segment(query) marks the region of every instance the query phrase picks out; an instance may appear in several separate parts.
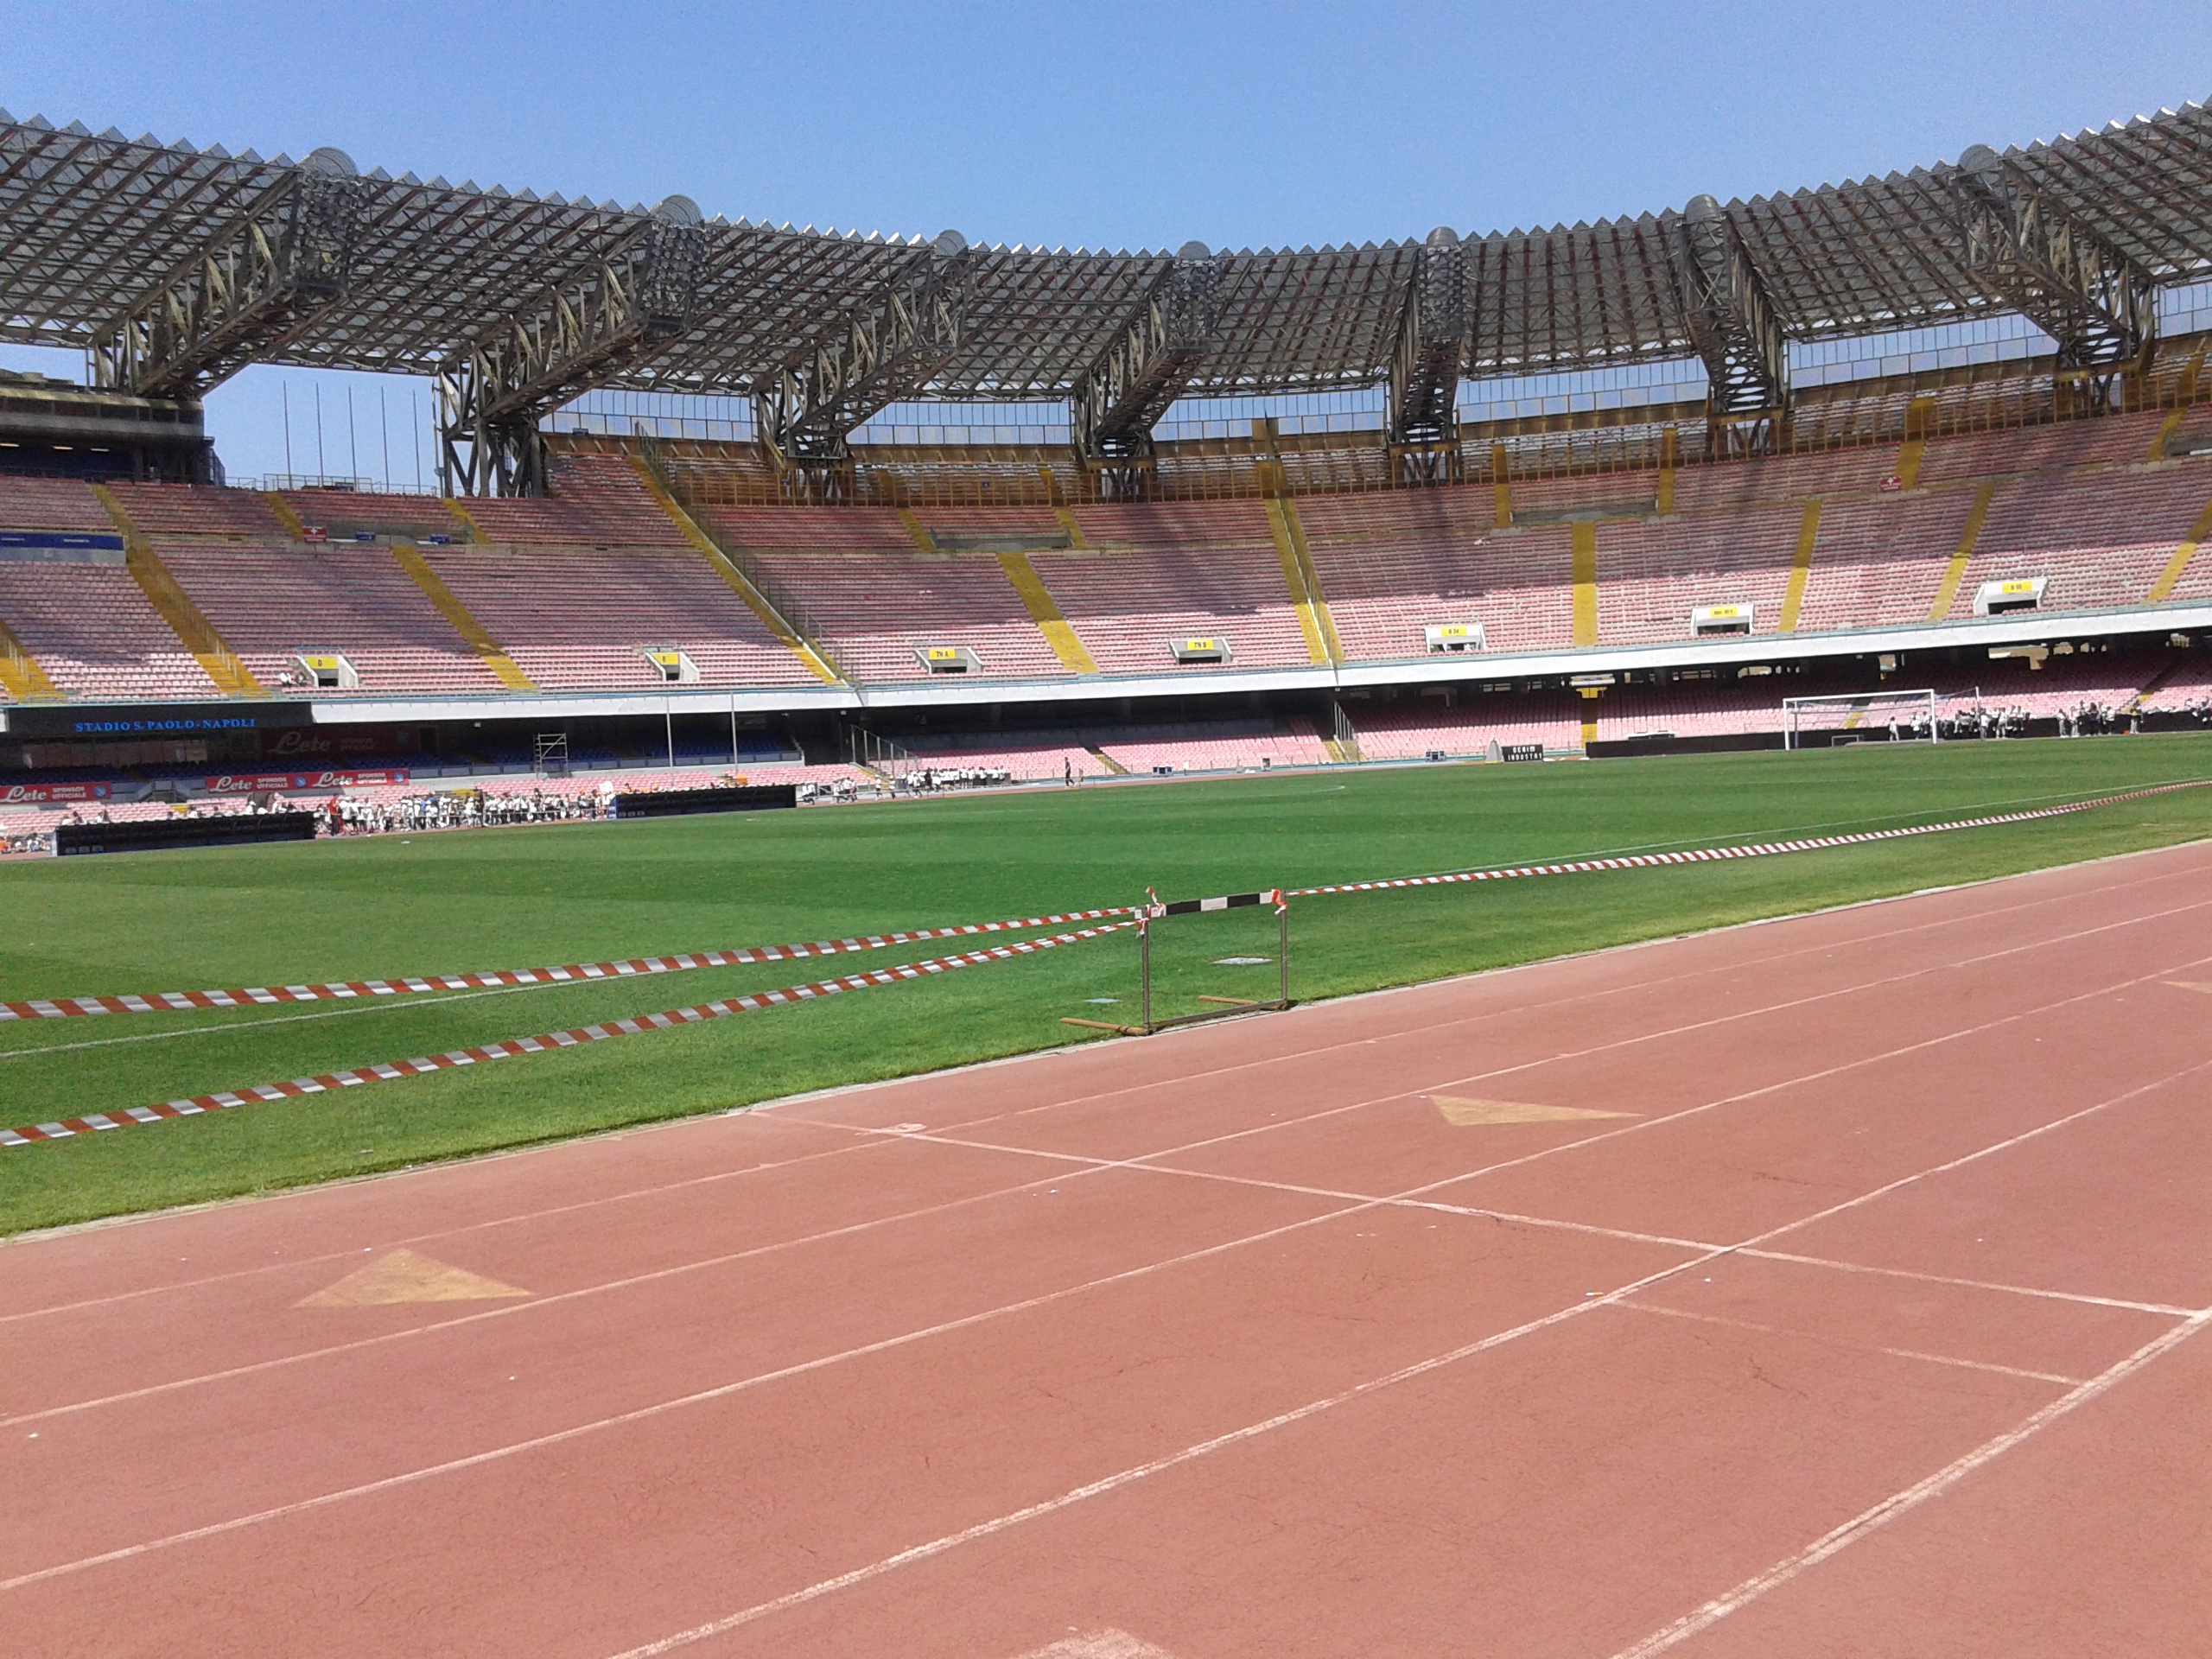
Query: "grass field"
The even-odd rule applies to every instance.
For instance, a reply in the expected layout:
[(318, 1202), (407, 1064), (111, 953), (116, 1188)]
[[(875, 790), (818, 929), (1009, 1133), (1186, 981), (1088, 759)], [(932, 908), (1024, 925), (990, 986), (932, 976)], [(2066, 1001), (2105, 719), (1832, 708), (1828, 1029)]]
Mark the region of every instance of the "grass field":
[[(1714, 756), (1541, 766), (1447, 766), (1006, 794), (865, 807), (17, 863), (0, 868), (0, 999), (45, 997), (464, 972), (804, 940), (1138, 901), (1148, 885), (1171, 898), (1935, 821), (2212, 774), (2212, 737), (2187, 736)], [(352, 1174), (1084, 1040), (1059, 1020), (1133, 1013), (1136, 944), (1128, 935), (810, 1004), (327, 1095), (0, 1152), (0, 1232)], [(2212, 836), (2212, 788), (2037, 823), (1751, 861), (1313, 899), (1294, 906), (1294, 995), (1304, 1001)], [(536, 989), (423, 996), (387, 1002), (16, 1022), (0, 1027), (0, 1127), (433, 1053), (944, 953), (950, 942), (834, 958)], [(1185, 923), (1161, 980), (1183, 1012), (1198, 991), (1271, 995), (1273, 968), (1212, 968), (1214, 956), (1272, 953), (1271, 917)]]

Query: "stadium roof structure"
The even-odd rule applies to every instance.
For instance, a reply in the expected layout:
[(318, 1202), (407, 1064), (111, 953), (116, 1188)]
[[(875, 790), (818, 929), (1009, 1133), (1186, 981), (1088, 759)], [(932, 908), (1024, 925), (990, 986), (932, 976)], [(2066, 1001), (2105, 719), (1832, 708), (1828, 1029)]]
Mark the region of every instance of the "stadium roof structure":
[[(111, 353), (105, 382), (155, 395), (191, 395), (248, 361), (432, 375), (478, 352), (479, 435), (536, 395), (540, 411), (588, 386), (772, 398), (784, 387), (795, 438), (873, 400), (1097, 398), (1135, 420), (1178, 395), (1243, 396), (1363, 388), (1427, 376), (1408, 408), (1455, 380), (1700, 355), (1732, 410), (1775, 401), (1781, 343), (1889, 331), (2008, 309), (2126, 335), (2107, 355), (2139, 348), (2153, 289), (2212, 276), (2212, 111), (2195, 103), (2102, 130), (1840, 184), (1587, 224), (1314, 249), (1100, 252), (817, 231), (700, 217), (680, 196), (656, 209), (355, 170), (339, 151), (318, 151), (305, 162), (0, 115), (0, 340)], [(294, 278), (285, 301), (221, 328), (164, 382), (160, 354), (238, 299), (288, 232), (255, 219), (325, 175), (343, 179), (342, 230), (320, 279)], [(614, 340), (633, 303), (639, 250), (662, 220), (685, 232), (683, 291)], [(1203, 313), (1161, 322), (1160, 297), (1203, 255)]]
[[(296, 168), (289, 159), (17, 119), (0, 111), (0, 340), (79, 347)], [(459, 345), (495, 328), (523, 297), (560, 281), (638, 227), (645, 207), (369, 173), (348, 295), (271, 358), (301, 366), (427, 373)], [(1888, 175), (1727, 203), (1722, 211), (1764, 282), (1783, 334), (1800, 341), (1917, 326), (2001, 305), (1967, 269), (1948, 163)], [(1694, 353), (1688, 299), (1670, 232), (1683, 215), (1673, 209), (1587, 225), (1496, 232), (1467, 240), (1467, 376), (1588, 366)], [(913, 264), (923, 238), (828, 232), (715, 219), (704, 226), (708, 256), (692, 315), (682, 333), (607, 383), (641, 389), (746, 394), (809, 348), (820, 327)], [(1221, 256), (1217, 346), (1191, 390), (1243, 394), (1371, 386), (1387, 376), (1421, 241), (1236, 251)], [(935, 397), (1010, 399), (1066, 397), (1174, 256), (997, 246), (976, 250), (969, 314), (959, 349), (928, 385)], [(2003, 162), (2158, 283), (2212, 275), (2212, 111), (2194, 105), (2004, 153)]]

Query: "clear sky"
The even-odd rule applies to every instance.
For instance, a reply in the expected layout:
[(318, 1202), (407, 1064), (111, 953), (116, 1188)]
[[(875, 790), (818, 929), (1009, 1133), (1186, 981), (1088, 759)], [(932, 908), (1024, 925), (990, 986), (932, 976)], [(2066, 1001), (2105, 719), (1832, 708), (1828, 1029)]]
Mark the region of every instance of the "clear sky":
[[(649, 204), (676, 190), (728, 217), (929, 234), (951, 226), (974, 241), (1095, 247), (1295, 245), (1421, 236), (1440, 223), (1469, 233), (1663, 209), (1704, 190), (1724, 200), (1948, 160), (1975, 141), (2002, 148), (2212, 95), (2212, 5), (2155, 0), (2014, 3), (1639, 4), (645, 4), (598, 3), (168, 4), (0, 0), (0, 108), (268, 154), (336, 144), (365, 168)], [(210, 401), (210, 425), (234, 474), (282, 470), (276, 371), (253, 371)], [(322, 379), (327, 429), (345, 378), (283, 373), (296, 403)], [(411, 449), (395, 434), (392, 473), (411, 481)], [(388, 385), (387, 410), (422, 388)]]

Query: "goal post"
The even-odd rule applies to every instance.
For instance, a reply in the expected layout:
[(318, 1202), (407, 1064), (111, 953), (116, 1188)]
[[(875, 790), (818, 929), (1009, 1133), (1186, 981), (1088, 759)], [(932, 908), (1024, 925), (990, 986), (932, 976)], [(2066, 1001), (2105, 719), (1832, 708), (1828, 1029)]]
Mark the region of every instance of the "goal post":
[(1784, 697), (1783, 703), (1785, 750), (1891, 741), (1940, 741), (1937, 710), (1939, 694), (1932, 689)]

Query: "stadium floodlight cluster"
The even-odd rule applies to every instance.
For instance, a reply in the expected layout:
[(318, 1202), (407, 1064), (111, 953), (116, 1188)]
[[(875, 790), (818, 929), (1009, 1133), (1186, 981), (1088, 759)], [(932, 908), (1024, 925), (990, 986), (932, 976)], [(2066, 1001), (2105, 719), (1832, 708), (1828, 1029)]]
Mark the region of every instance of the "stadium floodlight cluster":
[[(1567, 226), (1294, 250), (1117, 251), (968, 245), (959, 238), (843, 233), (693, 216), (682, 197), (652, 208), (357, 170), (335, 150), (300, 162), (0, 117), (0, 340), (87, 348), (104, 383), (149, 396), (194, 396), (247, 360), (473, 378), (467, 416), (583, 386), (750, 397), (817, 455), (873, 409), (910, 399), (1071, 400), (1096, 410), (1146, 406), (1160, 389), (1211, 397), (1391, 387), (1393, 440), (1434, 443), (1451, 420), (1448, 380), (1700, 357), (1715, 388), (1715, 419), (1756, 423), (1787, 391), (1783, 346), (2018, 311), (2061, 340), (2061, 369), (2095, 376), (2141, 362), (2157, 289), (2212, 274), (2212, 112), (2193, 104), (2102, 130), (1859, 181)], [(580, 316), (598, 320), (550, 356), (543, 345)], [(483, 385), (485, 363), (515, 360), (514, 385)], [(1104, 420), (1109, 450), (1133, 438)]]

